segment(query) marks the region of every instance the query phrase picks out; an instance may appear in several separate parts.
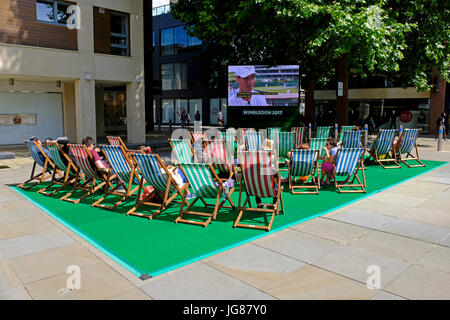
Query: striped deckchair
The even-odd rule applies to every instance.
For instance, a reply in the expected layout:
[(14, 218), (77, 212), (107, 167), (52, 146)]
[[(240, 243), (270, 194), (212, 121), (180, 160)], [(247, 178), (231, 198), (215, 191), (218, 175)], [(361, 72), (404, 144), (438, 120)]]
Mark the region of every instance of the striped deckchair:
[(359, 148), (361, 147), (362, 137), (362, 131), (358, 130), (350, 130), (345, 132), (342, 142), (341, 147), (346, 148)]
[[(222, 208), (230, 208), (234, 210), (235, 206), (229, 196), (234, 192), (234, 188), (232, 188), (226, 193), (224, 192), (222, 183), (211, 165), (200, 163), (196, 164), (184, 164), (179, 167), (188, 180), (189, 186), (191, 188), (195, 198), (184, 211), (184, 206), (188, 189), (187, 184), (184, 189), (182, 202), (179, 215), (174, 222), (179, 223), (183, 223), (206, 226), (214, 219), (215, 221), (218, 211)], [(206, 207), (214, 207), (213, 212), (197, 211), (192, 210), (193, 205), (200, 199)], [(207, 217), (209, 218), (205, 221), (197, 221), (189, 220), (184, 218), (185, 215), (191, 215)], [(208, 198), (212, 198), (216, 200), (215, 204), (209, 204), (204, 200)], [(229, 202), (231, 206), (224, 206), (225, 201)], [(222, 196), (224, 199), (220, 201)]]
[[(295, 150), (295, 133), (293, 132), (279, 132), (274, 136), (275, 142), (276, 147), (277, 145), (277, 152), (279, 163), (277, 164), (285, 164), (286, 159), (290, 158), (288, 153), (290, 153), (294, 148)], [(281, 169), (281, 168), (278, 170), (282, 171), (286, 171), (289, 169)]]
[[(85, 145), (75, 144), (68, 144), (69, 148), (72, 153), (73, 157), (78, 168), (77, 174), (73, 190), (61, 198), (59, 199), (77, 204), (84, 199), (94, 193), (107, 184), (112, 188), (110, 182), (116, 175), (111, 176), (111, 171), (109, 168), (107, 174), (98, 170), (97, 167), (90, 166), (93, 159), (92, 155)], [(83, 196), (77, 199), (72, 199), (70, 198), (77, 190), (81, 190), (85, 192)], [(84, 183), (80, 183), (80, 176), (83, 172), (85, 179)]]
[[(401, 168), (397, 161), (393, 146), (395, 137), (397, 133), (397, 129), (382, 129), (378, 132), (377, 136), (369, 148), (369, 156), (366, 160), (367, 162), (371, 162), (375, 161), (381, 165), (384, 169), (397, 168)], [(395, 164), (389, 167), (382, 164), (386, 162), (392, 162)]]
[(292, 126), (291, 131), (295, 133), (295, 147), (298, 148), (303, 144), (304, 137), (304, 133), (306, 129), (306, 127), (293, 127)]
[(267, 135), (268, 139), (275, 140), (275, 136), (277, 132), (281, 132), (282, 127), (269, 127), (267, 130)]
[(255, 132), (257, 131), (253, 128), (240, 128), (238, 129), (237, 130), (237, 140), (238, 144), (242, 145), (246, 145), (246, 133), (249, 132)]
[[(169, 139), (170, 144), (173, 152), (172, 153), (172, 160), (173, 162), (178, 164), (179, 163), (183, 164), (186, 163), (193, 163), (192, 158), (194, 154), (194, 151), (191, 144), (190, 140), (186, 139)], [(194, 155), (194, 159), (196, 158)]]
[(323, 127), (317, 127), (317, 131), (316, 138), (323, 139), (328, 139), (326, 138), (330, 137), (330, 131), (331, 133), (332, 126), (325, 126)]
[[(395, 147), (398, 158), (401, 161), (409, 167), (421, 167), (426, 166), (420, 160), (417, 145), (417, 139), (422, 129), (404, 129), (402, 132), (400, 137)], [(408, 164), (407, 161), (415, 161), (420, 164), (412, 165)], [(414, 157), (411, 153), (414, 148), (417, 155)], [(403, 154), (407, 154), (405, 158), (401, 158)]]
[[(333, 175), (335, 182), (335, 186), (340, 193), (365, 193), (366, 182), (363, 163), (363, 159), (365, 151), (365, 148), (339, 148), (334, 160), (335, 168), (333, 171)], [(338, 181), (337, 178), (339, 176), (344, 176), (347, 178), (343, 181)], [(358, 176), (359, 169), (362, 171), (362, 177), (363, 181), (362, 182)], [(349, 188), (352, 190), (341, 190), (344, 188)], [(353, 175), (353, 178), (350, 183), (349, 181), (352, 177)], [(356, 179), (358, 183), (355, 183), (355, 179)]]
[(192, 141), (192, 145), (193, 144), (198, 141), (202, 142), (202, 139), (206, 139), (206, 134), (203, 132), (190, 132), (191, 137)]
[(216, 169), (220, 172), (224, 172), (228, 173), (228, 177), (221, 180), (226, 180), (232, 178), (234, 171), (233, 162), (233, 158), (226, 141), (222, 140), (204, 140), (205, 159), (205, 163), (210, 164)]
[(311, 150), (319, 150), (319, 156), (323, 157), (326, 153), (325, 148), (327, 140), (327, 138), (311, 138), (310, 147)]
[[(239, 214), (233, 226), (234, 227), (240, 227), (265, 230), (269, 232), (273, 222), (274, 216), (284, 212), (284, 208), (283, 204), (282, 195), (281, 177), (279, 173), (276, 174), (276, 178), (272, 175), (272, 152), (264, 151), (246, 151), (241, 153), (240, 161), (242, 170), (241, 181), (239, 193)], [(250, 224), (240, 224), (244, 211), (248, 211), (271, 214), (270, 220), (266, 226)], [(252, 196), (263, 198), (276, 198), (276, 202), (272, 208), (254, 208), (250, 207), (250, 197)], [(246, 200), (241, 207), (242, 191), (244, 184), (241, 182), (245, 183)], [(278, 190), (276, 193), (273, 187), (274, 179), (277, 179), (278, 186)]]
[(106, 137), (110, 145), (115, 146), (122, 146), (126, 151), (127, 149), (127, 147), (120, 136), (108, 136)]
[(236, 153), (235, 146), (235, 137), (236, 139), (235, 133), (228, 131), (224, 131), (226, 132), (220, 132), (220, 139), (226, 141), (227, 145), (227, 147), (231, 153), (232, 157), (234, 158)]
[[(288, 178), (289, 186), (292, 194), (319, 194), (320, 184), (320, 179), (315, 176), (318, 171), (318, 164), (319, 150), (314, 150), (297, 149), (293, 150), (289, 164), (289, 174)], [(308, 176), (312, 177), (311, 178), (310, 183), (305, 182), (300, 185), (295, 185), (295, 177), (306, 177)], [(314, 191), (295, 192), (295, 189), (314, 189)]]
[[(52, 177), (54, 169), (61, 178), (63, 176), (60, 171), (53, 162), (38, 144), (34, 141), (25, 141), (28, 147), (30, 153), (34, 161), (30, 177), (28, 180), (18, 185), (18, 187), (27, 190), (35, 186)], [(38, 165), (42, 168), (42, 172), (38, 174), (35, 174), (36, 169), (36, 165)], [(44, 160), (40, 159), (39, 153), (43, 154)], [(36, 181), (30, 185), (25, 186), (32, 181)]]
[(339, 138), (338, 142), (341, 142), (342, 143), (344, 139), (345, 135), (346, 132), (351, 130), (356, 126), (341, 126), (341, 128), (339, 134)]
[[(104, 194), (102, 197), (92, 204), (92, 207), (101, 207), (110, 210), (114, 210), (126, 199), (135, 194), (139, 187), (139, 176), (137, 172), (135, 163), (130, 159), (126, 150), (124, 150), (122, 146), (102, 145), (100, 147), (107, 160), (118, 179), (118, 183), (114, 186), (113, 186), (111, 177), (108, 176), (108, 182), (104, 190)], [(111, 206), (111, 205), (100, 204), (110, 195), (120, 196), (121, 198)], [(119, 191), (117, 190), (122, 187), (125, 191)]]
[[(158, 154), (134, 154), (133, 156), (137, 164), (137, 167), (141, 175), (137, 197), (135, 206), (127, 212), (127, 215), (131, 215), (143, 217), (146, 217), (151, 220), (152, 219), (161, 212), (166, 209), (169, 204), (178, 196), (182, 197), (182, 191), (173, 178), (172, 175), (161, 159)], [(152, 186), (157, 194), (163, 199), (162, 203), (159, 203), (147, 201), (145, 199), (141, 200), (140, 196), (145, 184)], [(142, 205), (154, 207), (157, 207), (157, 210), (151, 214), (140, 213), (135, 211)], [(176, 201), (174, 202), (181, 203)]]
[[(56, 170), (53, 170), (52, 179), (50, 185), (38, 191), (38, 192), (47, 196), (50, 196), (70, 185), (74, 183), (76, 178), (78, 169), (71, 159), (69, 157), (61, 148), (58, 143), (49, 146), (48, 149), (51, 155), (52, 159), (56, 166), (60, 171), (64, 173), (63, 178), (59, 179), (56, 176)], [(50, 192), (46, 191), (54, 185), (60, 185), (60, 187), (55, 189)], [(80, 177), (84, 182), (84, 179), (81, 175)], [(64, 162), (63, 157), (65, 160)]]
[(248, 131), (245, 133), (246, 147), (248, 151), (255, 151), (260, 149), (262, 141), (262, 136), (260, 132), (256, 132)]

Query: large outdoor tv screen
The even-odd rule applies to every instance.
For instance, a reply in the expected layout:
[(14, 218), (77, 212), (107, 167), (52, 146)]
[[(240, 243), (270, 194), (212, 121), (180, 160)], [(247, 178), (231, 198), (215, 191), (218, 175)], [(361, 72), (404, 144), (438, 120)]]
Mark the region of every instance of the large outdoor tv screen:
[(256, 106), (260, 107), (271, 106), (282, 106), (289, 107), (298, 106), (299, 100), (299, 65), (281, 65), (270, 67), (263, 65), (233, 65), (228, 67), (228, 106), (231, 107), (237, 106), (246, 107)]

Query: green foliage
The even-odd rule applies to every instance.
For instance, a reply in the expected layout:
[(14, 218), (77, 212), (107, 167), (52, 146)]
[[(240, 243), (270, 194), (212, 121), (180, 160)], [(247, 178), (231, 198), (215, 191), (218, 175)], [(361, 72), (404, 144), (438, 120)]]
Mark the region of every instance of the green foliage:
[(319, 82), (327, 82), (336, 72), (336, 63), (339, 58), (344, 57), (348, 71), (351, 67), (362, 77), (381, 73), (400, 80), (404, 86), (413, 85), (420, 89), (428, 89), (431, 83), (431, 70), (436, 66), (443, 77), (450, 81), (450, 54), (448, 44), (450, 33), (450, 1), (445, 0), (263, 0), (180, 0), (172, 10), (174, 17), (190, 24), (189, 33), (203, 40), (208, 46), (201, 59), (208, 62), (210, 80), (214, 82), (227, 64), (300, 64), (302, 72), (310, 74)]

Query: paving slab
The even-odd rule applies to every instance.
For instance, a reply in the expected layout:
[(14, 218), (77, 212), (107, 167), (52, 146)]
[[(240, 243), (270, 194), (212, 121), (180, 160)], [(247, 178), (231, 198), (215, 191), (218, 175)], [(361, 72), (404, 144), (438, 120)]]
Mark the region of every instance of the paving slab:
[(253, 300), (251, 301), (258, 300), (279, 300), (274, 297), (261, 291), (257, 290), (252, 293), (246, 296), (241, 298), (240, 300)]
[(450, 300), (450, 274), (431, 268), (418, 265), (413, 265), (412, 267), (401, 275), (385, 288), (385, 290), (408, 299), (419, 300), (426, 300), (430, 299), (437, 300)]
[(415, 207), (428, 200), (427, 198), (416, 196), (411, 196), (400, 194), (393, 193), (386, 190), (387, 191), (380, 192), (372, 196), (371, 197), (372, 200), (376, 200), (384, 202), (388, 205), (387, 206), (393, 203), (403, 206), (408, 207)]
[(441, 184), (450, 185), (450, 178), (441, 177), (433, 176), (429, 175), (431, 176), (425, 176), (421, 178), (421, 180), (426, 181), (437, 183)]
[(404, 298), (390, 293), (385, 291), (381, 291), (379, 292), (370, 300), (408, 300)]
[(375, 213), (360, 210), (352, 209), (346, 209), (348, 210), (343, 210), (329, 218), (331, 219), (356, 225), (368, 228), (377, 229), (383, 225), (393, 220), (394, 218), (387, 216)]
[(0, 300), (31, 300), (31, 298), (24, 288), (11, 288), (9, 289), (4, 291), (0, 291)]
[(0, 240), (18, 237), (34, 233), (53, 230), (57, 230), (58, 227), (48, 219), (41, 217), (37, 217), (35, 218), (23, 219), (10, 223), (4, 224), (0, 224)]
[(397, 234), (416, 239), (430, 242), (435, 243), (439, 243), (444, 237), (450, 233), (450, 229), (445, 227), (436, 226), (419, 222), (417, 222), (400, 218), (397, 218), (392, 221), (382, 226), (380, 229), (387, 232)]
[(442, 271), (446, 272), (450, 274), (450, 248), (441, 246), (435, 246), (432, 250), (428, 252), (419, 259), (416, 264)]
[[(408, 211), (408, 207), (396, 203), (392, 203), (388, 205), (383, 201), (374, 200), (370, 197), (354, 203), (346, 207), (335, 212), (336, 214), (341, 212), (347, 210), (357, 210), (381, 214), (387, 216), (400, 217)], [(334, 213), (330, 215), (326, 215), (326, 217), (331, 217), (335, 215)]]
[(359, 248), (345, 247), (336, 250), (329, 254), (315, 261), (313, 264), (314, 265), (361, 282), (365, 284), (370, 275), (367, 272), (368, 267), (374, 265), (380, 267), (381, 278), (380, 282), (381, 289), (383, 288), (408, 268), (411, 264), (399, 259), (380, 255), (369, 252)]
[(201, 263), (197, 263), (180, 271), (172, 272), (159, 276), (152, 281), (141, 287), (142, 290), (153, 299), (162, 299), (193, 300), (240, 299), (256, 291), (256, 289), (208, 265)]
[(141, 290), (139, 289), (133, 289), (133, 290), (123, 293), (120, 294), (110, 298), (107, 299), (109, 300), (150, 300), (152, 299)]
[(450, 234), (447, 235), (447, 236), (442, 239), (439, 243), (440, 245), (450, 247)]
[(431, 204), (424, 203), (419, 207), (410, 209), (406, 214), (401, 218), (413, 221), (420, 222), (432, 225), (445, 227), (450, 229), (450, 209), (446, 210), (445, 208), (450, 208), (450, 204), (446, 207), (442, 207), (442, 204), (439, 208), (437, 203), (430, 205), (438, 208), (434, 209), (425, 207)]

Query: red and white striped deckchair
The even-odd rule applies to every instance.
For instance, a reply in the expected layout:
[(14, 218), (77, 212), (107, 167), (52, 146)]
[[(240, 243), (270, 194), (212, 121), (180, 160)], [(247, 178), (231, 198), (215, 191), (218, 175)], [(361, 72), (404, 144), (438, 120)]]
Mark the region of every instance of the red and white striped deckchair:
[(295, 133), (295, 148), (300, 148), (300, 147), (303, 143), (304, 134), (306, 127), (293, 127), (292, 126), (291, 131)]
[(206, 139), (206, 134), (203, 132), (190, 132), (192, 141), (193, 144), (198, 141), (202, 142), (202, 139)]
[(120, 136), (108, 136), (106, 137), (110, 145), (115, 146), (121, 146), (126, 150), (128, 149), (124, 142), (123, 141)]
[[(276, 177), (279, 188), (276, 193), (273, 186), (274, 184), (273, 165), (272, 161), (278, 161), (272, 157), (272, 152), (264, 151), (245, 151), (240, 154), (240, 161), (242, 170), (240, 190), (239, 193), (239, 204), (240, 212), (233, 226), (234, 227), (241, 227), (266, 230), (269, 231), (273, 222), (274, 217), (280, 213), (284, 213), (284, 208), (282, 198), (281, 176), (276, 172)], [(271, 214), (270, 220), (267, 226), (256, 225), (252, 224), (242, 224), (240, 221), (243, 215), (244, 211), (251, 211)], [(276, 202), (273, 206), (273, 208), (250, 208), (250, 196), (253, 196), (263, 198), (276, 198)], [(242, 206), (241, 205), (242, 187), (243, 189), (242, 178), (245, 184), (245, 190), (247, 197)], [(245, 207), (248, 203), (249, 207)]]
[[(75, 144), (68, 144), (69, 148), (79, 169), (77, 172), (76, 180), (74, 186), (73, 191), (67, 194), (59, 200), (71, 202), (77, 204), (88, 196), (93, 194), (108, 183), (110, 188), (113, 188), (109, 181), (116, 177), (115, 173), (112, 177), (110, 168), (107, 174), (98, 171), (96, 167), (92, 168), (90, 161), (94, 162), (92, 155), (85, 145)], [(82, 190), (86, 192), (81, 198), (75, 199), (71, 199), (72, 194), (78, 190)], [(86, 181), (84, 183), (80, 183), (80, 173), (83, 173)]]
[(205, 163), (210, 164), (216, 169), (220, 172), (226, 172), (230, 175), (226, 178), (224, 180), (232, 178), (234, 172), (233, 161), (233, 157), (230, 150), (227, 146), (227, 142), (223, 140), (204, 140)]

